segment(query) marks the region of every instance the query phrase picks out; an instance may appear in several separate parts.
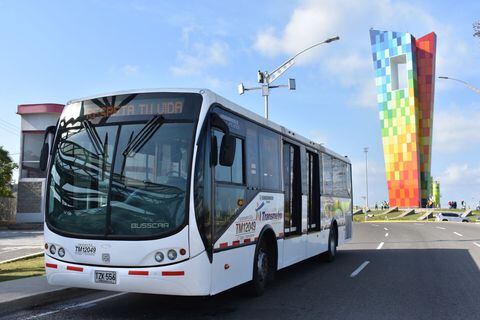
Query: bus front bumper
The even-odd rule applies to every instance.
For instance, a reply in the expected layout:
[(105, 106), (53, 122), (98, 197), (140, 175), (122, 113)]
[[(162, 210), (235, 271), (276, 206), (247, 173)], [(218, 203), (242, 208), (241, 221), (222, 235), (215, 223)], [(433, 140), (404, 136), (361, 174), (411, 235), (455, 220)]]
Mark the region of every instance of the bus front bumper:
[[(55, 285), (112, 291), (146, 293), (170, 295), (195, 296), (203, 296), (210, 295), (211, 277), (211, 266), (208, 258), (206, 252), (186, 261), (171, 265), (156, 267), (126, 267), (90, 266), (60, 261), (45, 255), (45, 265), (47, 281), (51, 285)], [(112, 271), (116, 272), (116, 284), (106, 283), (99, 283), (95, 281), (95, 271)]]

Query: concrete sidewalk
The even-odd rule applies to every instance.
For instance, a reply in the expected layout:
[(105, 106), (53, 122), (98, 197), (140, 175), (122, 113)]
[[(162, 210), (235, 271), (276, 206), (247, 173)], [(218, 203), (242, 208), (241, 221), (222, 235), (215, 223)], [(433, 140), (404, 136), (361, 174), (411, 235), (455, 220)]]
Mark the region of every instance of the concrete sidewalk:
[(54, 286), (50, 286), (47, 282), (45, 276), (41, 276), (37, 277), (32, 277), (9, 281), (0, 282), (0, 316), (20, 310), (42, 305), (56, 302), (89, 293), (92, 290)]
[(37, 253), (43, 253), (43, 231), (35, 230), (0, 230), (0, 263), (6, 261)]

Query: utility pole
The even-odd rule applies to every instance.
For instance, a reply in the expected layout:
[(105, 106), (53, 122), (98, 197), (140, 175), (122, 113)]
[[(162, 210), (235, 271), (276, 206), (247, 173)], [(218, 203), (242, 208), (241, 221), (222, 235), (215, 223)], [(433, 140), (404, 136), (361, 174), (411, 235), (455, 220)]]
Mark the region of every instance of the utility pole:
[(270, 89), (278, 88), (283, 87), (287, 87), (291, 90), (296, 90), (296, 86), (295, 79), (289, 79), (288, 85), (271, 85), (272, 83), (286, 72), (290, 67), (294, 65), (296, 58), (303, 53), (317, 46), (339, 40), (339, 36), (334, 36), (336, 37), (329, 38), (321, 42), (315, 44), (299, 52), (292, 57), (286, 61), (281, 65), (271, 72), (258, 70), (257, 75), (257, 79), (261, 86), (259, 87), (254, 87), (246, 88), (243, 83), (239, 84), (237, 88), (239, 94), (242, 95), (245, 91), (258, 90), (262, 89), (262, 95), (264, 98), (264, 115), (267, 120), (269, 117), (269, 97)]
[(365, 208), (365, 212), (367, 213), (369, 207), (368, 200), (368, 147), (364, 147), (365, 159), (365, 176), (366, 192), (366, 196), (365, 201), (366, 199)]

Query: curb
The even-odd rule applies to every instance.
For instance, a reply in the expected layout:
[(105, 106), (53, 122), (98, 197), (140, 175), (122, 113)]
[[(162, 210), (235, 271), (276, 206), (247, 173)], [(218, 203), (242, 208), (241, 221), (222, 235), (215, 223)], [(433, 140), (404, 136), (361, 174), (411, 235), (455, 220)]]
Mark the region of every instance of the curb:
[(42, 306), (48, 304), (55, 303), (60, 301), (78, 297), (97, 291), (95, 290), (76, 288), (60, 288), (58, 290), (40, 293), (25, 297), (8, 301), (0, 302), (0, 317), (5, 316), (18, 311), (32, 308)]
[(42, 252), (39, 252), (22, 256), (6, 260), (0, 261), (0, 265), (3, 264), (17, 261), (30, 258), (43, 256), (44, 254), (43, 250)]

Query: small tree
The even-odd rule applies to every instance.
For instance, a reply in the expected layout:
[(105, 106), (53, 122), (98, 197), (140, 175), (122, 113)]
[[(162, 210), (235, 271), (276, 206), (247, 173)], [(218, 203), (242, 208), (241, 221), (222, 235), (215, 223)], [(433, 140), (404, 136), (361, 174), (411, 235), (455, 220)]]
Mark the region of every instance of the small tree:
[(17, 164), (13, 162), (13, 161), (9, 155), (8, 151), (3, 148), (3, 146), (0, 146), (0, 197), (12, 197), (12, 185), (13, 183), (12, 178), (14, 169), (18, 168)]
[(480, 21), (476, 21), (478, 22), (473, 23), (474, 37), (476, 37), (480, 38)]

